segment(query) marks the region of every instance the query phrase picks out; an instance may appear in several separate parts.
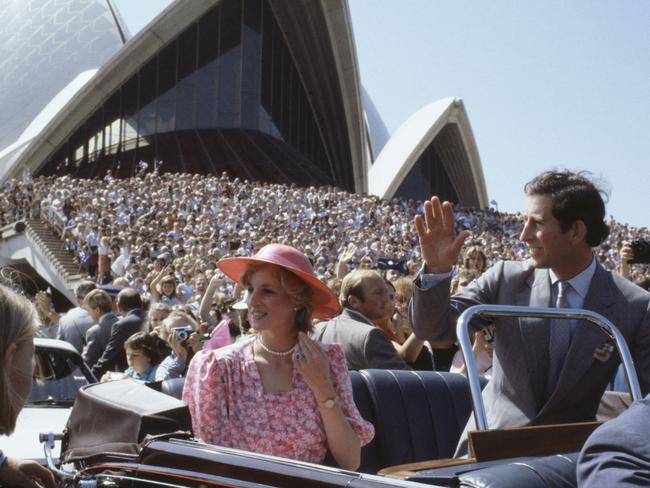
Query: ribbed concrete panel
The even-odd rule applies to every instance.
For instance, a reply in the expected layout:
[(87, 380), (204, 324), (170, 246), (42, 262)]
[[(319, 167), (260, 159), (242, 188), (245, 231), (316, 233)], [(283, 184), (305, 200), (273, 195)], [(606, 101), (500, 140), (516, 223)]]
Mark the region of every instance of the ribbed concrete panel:
[(459, 200), (464, 206), (481, 207), (479, 196), (474, 184), (469, 158), (464, 146), (458, 124), (447, 124), (434, 140), (433, 144), (457, 193)]
[(372, 149), (373, 159), (383, 150), (383, 148), (390, 138), (390, 135), (386, 126), (372, 99), (363, 86), (362, 87), (362, 101), (364, 114), (368, 127), (369, 141)]
[(0, 4), (0, 93), (0, 151), (14, 143), (33, 120), (56, 95), (82, 72), (98, 68), (123, 46), (122, 32), (106, 0), (70, 0), (64, 1), (46, 0), (3, 0)]

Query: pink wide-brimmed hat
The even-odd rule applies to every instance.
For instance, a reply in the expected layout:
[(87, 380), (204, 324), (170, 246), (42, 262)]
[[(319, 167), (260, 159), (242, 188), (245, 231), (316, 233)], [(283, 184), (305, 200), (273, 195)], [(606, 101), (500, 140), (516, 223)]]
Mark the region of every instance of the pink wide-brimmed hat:
[(312, 291), (312, 315), (317, 318), (329, 319), (340, 311), (340, 306), (337, 298), (331, 290), (315, 276), (313, 268), (308, 258), (301, 252), (290, 246), (279, 244), (270, 244), (263, 247), (253, 257), (233, 257), (220, 259), (217, 265), (222, 272), (239, 284), (242, 275), (248, 265), (253, 264), (272, 264), (283, 268), (296, 275), (308, 284)]

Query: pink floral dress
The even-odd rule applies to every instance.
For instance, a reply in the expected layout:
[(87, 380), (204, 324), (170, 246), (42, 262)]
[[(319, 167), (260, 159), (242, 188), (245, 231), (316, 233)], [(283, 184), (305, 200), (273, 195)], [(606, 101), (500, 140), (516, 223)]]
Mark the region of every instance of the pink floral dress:
[[(323, 463), (327, 449), (327, 440), (316, 399), (297, 369), (293, 369), (293, 390), (280, 393), (265, 393), (253, 355), (254, 338), (219, 349), (199, 352), (191, 361), (184, 386), (183, 399), (189, 406), (195, 436), (202, 442), (316, 463)], [(343, 413), (358, 436), (362, 445), (368, 444), (374, 435), (374, 426), (362, 418), (354, 404), (351, 385), (343, 352), (340, 346), (319, 344), (330, 358), (332, 379)]]

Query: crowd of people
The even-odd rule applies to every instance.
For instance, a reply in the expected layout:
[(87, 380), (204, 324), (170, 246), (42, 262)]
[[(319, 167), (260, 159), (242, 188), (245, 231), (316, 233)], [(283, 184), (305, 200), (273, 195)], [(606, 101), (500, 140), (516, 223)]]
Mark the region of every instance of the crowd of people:
[[(480, 287), (490, 285), (489, 277), (475, 283), (488, 269), (530, 258), (533, 226), (543, 227), (535, 206), (524, 215), (442, 205), (435, 199), (430, 202), (387, 200), (328, 187), (304, 188), (186, 174), (160, 174), (153, 172), (129, 179), (80, 180), (69, 177), (40, 177), (26, 182), (8, 181), (0, 195), (0, 214), (4, 225), (23, 219), (43, 219), (89, 277), (75, 289), (77, 306), (64, 313), (55, 309), (48, 293), (40, 292), (34, 297), (39, 324), (36, 335), (65, 339), (76, 347), (101, 382), (128, 376), (140, 381), (158, 381), (187, 376), (183, 397), (190, 407), (195, 431), (202, 440), (244, 448), (253, 446), (267, 453), (321, 462), (327, 445), (340, 465), (353, 470), (358, 465), (360, 446), (372, 439), (372, 428), (356, 412), (345, 370), (363, 368), (466, 370), (449, 333), (432, 332), (441, 323), (420, 296), (479, 296)], [(650, 231), (608, 221), (609, 231), (593, 242), (575, 230), (581, 253), (575, 253), (646, 287), (647, 265), (631, 265), (630, 241), (650, 238)], [(305, 436), (280, 436), (261, 422), (253, 437), (240, 434), (249, 427), (228, 416), (228, 429), (213, 430), (217, 417), (244, 403), (255, 412), (274, 406), (277, 416), (266, 421), (290, 430), (285, 419), (300, 420), (312, 440), (303, 446)], [(474, 335), (475, 352), (482, 373), (491, 374), (494, 349), (500, 337), (490, 325)], [(444, 260), (437, 256), (440, 235), (446, 243)], [(251, 404), (254, 390), (271, 394)], [(415, 320), (407, 307), (415, 293)], [(546, 206), (546, 192), (531, 194)], [(539, 260), (539, 246), (554, 246), (542, 240), (532, 253)], [(453, 223), (438, 231), (442, 219)], [(246, 366), (255, 360), (255, 372)]]
[[(198, 280), (209, 279), (220, 257), (232, 255), (250, 255), (266, 244), (274, 242), (291, 245), (303, 251), (312, 260), (318, 277), (325, 282), (341, 277), (340, 262), (345, 260), (344, 267), (377, 266), (381, 257), (404, 261), (408, 274), (414, 274), (421, 262), (416, 232), (412, 224), (414, 216), (422, 211), (422, 202), (410, 200), (386, 200), (373, 196), (349, 193), (333, 187), (303, 188), (229, 179), (225, 174), (219, 177), (152, 172), (131, 179), (115, 179), (108, 175), (100, 180), (82, 180), (69, 177), (40, 177), (24, 182), (13, 180), (5, 183), (0, 194), (0, 225), (6, 225), (21, 219), (42, 218), (60, 235), (67, 248), (79, 261), (80, 269), (98, 283), (108, 283), (118, 278), (146, 293), (151, 293), (150, 283), (158, 272), (157, 261), (172, 266), (177, 286), (175, 298), (190, 302)], [(527, 246), (518, 239), (522, 226), (522, 215), (458, 207), (455, 214), (458, 229), (471, 231), (471, 243), (480, 246), (489, 266), (500, 260), (518, 260), (527, 258)], [(597, 250), (599, 260), (607, 269), (618, 270), (621, 265), (620, 251), (627, 242), (650, 238), (647, 228), (635, 228), (612, 219), (608, 223), (611, 230), (609, 237)], [(638, 264), (631, 269), (630, 278), (641, 283), (645, 278), (649, 267)]]

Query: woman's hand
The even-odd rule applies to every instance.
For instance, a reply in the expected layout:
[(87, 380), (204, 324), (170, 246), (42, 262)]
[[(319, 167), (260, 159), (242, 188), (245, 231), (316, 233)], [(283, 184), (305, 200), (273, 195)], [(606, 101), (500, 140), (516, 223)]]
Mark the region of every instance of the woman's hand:
[(0, 466), (0, 484), (3, 485), (28, 488), (35, 488), (38, 486), (34, 480), (38, 481), (41, 485), (47, 488), (56, 488), (57, 485), (53, 475), (49, 470), (34, 461), (24, 460), (12, 458), (7, 458), (5, 462)]
[(178, 336), (178, 334), (173, 330), (168, 337), (168, 341), (171, 347), (176, 353), (179, 356), (186, 362), (188, 355), (188, 351), (183, 342)]
[(300, 332), (298, 336), (298, 346), (293, 356), (293, 360), (308, 386), (311, 390), (319, 403), (336, 396), (330, 377), (330, 364), (329, 359), (323, 350), (303, 332)]
[[(345, 417), (330, 378), (330, 362), (328, 357), (321, 347), (304, 333), (300, 332), (298, 338), (298, 344), (293, 359), (308, 386), (319, 403), (319, 408), (327, 440), (327, 446), (341, 469), (355, 470), (359, 467), (361, 450), (359, 438)], [(329, 399), (336, 399), (334, 408), (325, 405), (324, 402)]]

